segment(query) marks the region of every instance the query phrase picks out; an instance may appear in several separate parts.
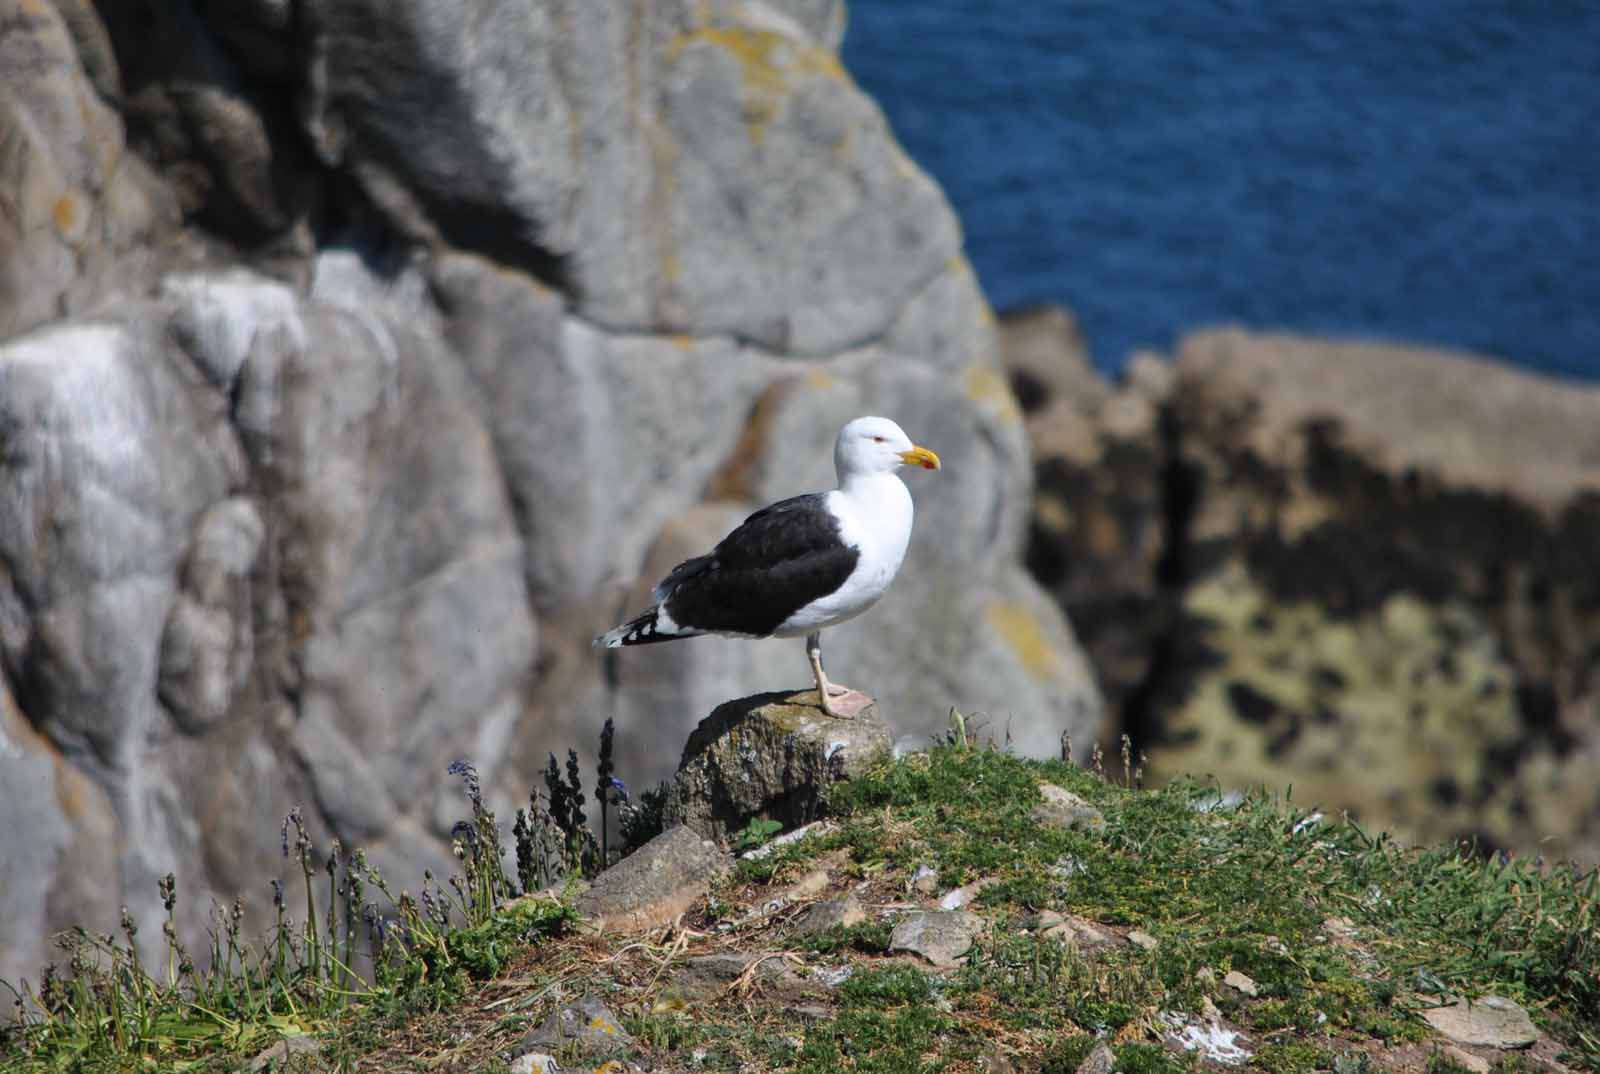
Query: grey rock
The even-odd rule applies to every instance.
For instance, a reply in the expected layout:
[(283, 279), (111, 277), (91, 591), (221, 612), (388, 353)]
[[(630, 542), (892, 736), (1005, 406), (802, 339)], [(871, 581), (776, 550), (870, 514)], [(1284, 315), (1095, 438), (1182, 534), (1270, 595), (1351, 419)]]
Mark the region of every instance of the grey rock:
[(1033, 809), (1031, 816), (1037, 823), (1054, 827), (1096, 830), (1103, 828), (1105, 824), (1104, 818), (1100, 811), (1081, 797), (1054, 784), (1044, 783), (1038, 788), (1044, 801)]
[[(488, 4), (464, 13), (419, 2), (380, 5), (371, 0), (321, 0), (313, 6), (315, 70), (306, 124), (325, 161), (353, 169), (392, 220), (414, 235), (487, 250), (572, 289), (584, 318), (614, 328), (734, 336), (780, 351), (831, 352), (882, 334), (906, 300), (959, 251), (959, 232), (938, 190), (899, 152), (879, 111), (845, 77), (831, 48), (841, 16), (836, 3), (654, 5), (632, 19), (610, 4), (561, 13), (543, 5)], [(415, 79), (432, 87), (425, 101), (407, 90)]]
[(556, 1053), (564, 1049), (575, 1050), (585, 1058), (600, 1059), (624, 1053), (634, 1046), (634, 1040), (599, 997), (588, 996), (574, 1003), (562, 1006), (552, 1013), (541, 1026), (524, 1037), (512, 1050), (519, 1055), (534, 1052)]
[[(1122, 941), (1118, 936), (1081, 917), (1074, 915), (1055, 915), (1061, 919), (1048, 923), (1040, 922), (1039, 927), (1041, 935), (1056, 939), (1083, 952), (1119, 945)], [(1050, 912), (1045, 910), (1040, 917)]]
[(1510, 1000), (1496, 996), (1486, 996), (1476, 1000), (1457, 998), (1443, 1006), (1424, 1008), (1421, 1012), (1424, 1019), (1439, 1033), (1458, 1044), (1487, 1046), (1504, 1049), (1524, 1048), (1536, 1042), (1540, 1035), (1524, 1008)]
[(1096, 1043), (1094, 1047), (1077, 1068), (1076, 1074), (1113, 1074), (1116, 1068), (1116, 1061), (1115, 1056), (1111, 1049), (1104, 1041)]
[(781, 956), (737, 953), (728, 953), (690, 957), (675, 971), (663, 991), (663, 998), (670, 1002), (693, 1004), (715, 1000), (732, 991), (757, 992), (781, 996), (787, 999), (817, 998), (828, 993), (825, 986), (796, 972), (789, 959)]
[(642, 930), (673, 920), (709, 891), (712, 881), (732, 867), (732, 859), (712, 842), (705, 839), (686, 826), (676, 826), (660, 834), (626, 858), (601, 873), (577, 902), (577, 910), (605, 930)]
[[(473, 759), (501, 816), (525, 796), (547, 749), (593, 738), (595, 711), (617, 714), (620, 768), (637, 788), (667, 774), (694, 721), (726, 699), (809, 679), (800, 644), (706, 641), (624, 654), (602, 670), (586, 643), (625, 600), (765, 501), (830, 484), (829, 440), (846, 417), (889, 412), (944, 454), (950, 470), (916, 485), (920, 517), (911, 557), (890, 601), (826, 638), (833, 676), (893, 699), (905, 732), (932, 731), (952, 702), (1011, 726), (1016, 748), (1048, 755), (1066, 727), (1086, 743), (1101, 711), (1093, 678), (1061, 616), (1016, 565), (1028, 522), (1029, 456), (1022, 421), (996, 365), (989, 314), (942, 196), (896, 147), (880, 112), (838, 68), (839, 0), (675, 0), (651, 6), (492, 3), (461, 10), (407, 0), (233, 0), (160, 6), (0, 0), (0, 68), (31, 72), (0, 87), (0, 504), (0, 660), (36, 802), (9, 804), (5, 859), (39, 863), (39, 880), (14, 886), (0, 918), (0, 961), (30, 973), (45, 929), (77, 924), (108, 930), (125, 901), (153, 946), (161, 941), (155, 879), (177, 872), (184, 942), (203, 949), (206, 905), (255, 888), (278, 862), (276, 818), (301, 805), (317, 839), (359, 840), (394, 882), (449, 865), (446, 835), (465, 807), (444, 766)], [(120, 868), (94, 887), (81, 863), (110, 860)], [(250, 901), (246, 929), (268, 925), (269, 910)]]
[(1135, 929), (1129, 932), (1126, 937), (1128, 942), (1146, 951), (1155, 951), (1159, 946), (1159, 940), (1145, 931)]
[(703, 721), (687, 742), (666, 807), (668, 817), (713, 838), (730, 836), (758, 817), (778, 820), (788, 827), (810, 822), (824, 811), (830, 785), (853, 777), (890, 748), (889, 736), (873, 702), (850, 718), (831, 718), (819, 710), (813, 689), (810, 693), (764, 694), (726, 702)]
[(1492, 1067), (1491, 1063), (1485, 1058), (1454, 1045), (1447, 1045), (1442, 1051), (1446, 1056), (1474, 1074), (1488, 1074)]
[(846, 928), (864, 922), (867, 918), (865, 912), (857, 900), (851, 897), (840, 899), (825, 900), (812, 904), (795, 916), (791, 925), (792, 934), (796, 936), (810, 936), (822, 934), (837, 928)]
[(938, 889), (938, 870), (929, 864), (920, 864), (913, 873), (909, 882), (910, 889), (918, 894), (927, 895), (933, 895)]
[(978, 935), (987, 929), (987, 922), (981, 916), (965, 911), (914, 911), (897, 923), (892, 931), (889, 947), (890, 952), (903, 951), (920, 956), (937, 968), (950, 968), (959, 965), (963, 956), (969, 951)]
[(1259, 988), (1254, 980), (1241, 972), (1234, 970), (1227, 973), (1222, 980), (1223, 984), (1249, 997), (1256, 997), (1259, 993)]
[(956, 910), (968, 905), (984, 890), (1001, 881), (995, 877), (984, 877), (947, 892), (940, 900), (939, 906), (940, 910)]
[(118, 73), (94, 9), (77, 2), (54, 4), (2, 0), (0, 18), (8, 30), (0, 39), (0, 70), (27, 73), (27, 77), (8, 78), (0, 88), (0, 216), (0, 340), (103, 299), (163, 260), (147, 244), (178, 225), (177, 204), (142, 160), (129, 151), (122, 122), (98, 90), (117, 89)]
[(510, 1065), (510, 1074), (561, 1074), (561, 1068), (553, 1055), (541, 1052), (528, 1052), (515, 1058)]
[(315, 1069), (310, 1058), (316, 1056), (323, 1050), (323, 1041), (307, 1036), (282, 1038), (256, 1055), (247, 1066), (251, 1074), (261, 1074), (265, 1071), (273, 1072)]
[(235, 694), (246, 687), (253, 669), (254, 638), (253, 631), (254, 603), (250, 575), (257, 562), (265, 534), (264, 524), (253, 502), (236, 496), (212, 506), (202, 515), (186, 562), (180, 571), (180, 589), (167, 621), (161, 644), (159, 693), (178, 725), (193, 734), (229, 714)]

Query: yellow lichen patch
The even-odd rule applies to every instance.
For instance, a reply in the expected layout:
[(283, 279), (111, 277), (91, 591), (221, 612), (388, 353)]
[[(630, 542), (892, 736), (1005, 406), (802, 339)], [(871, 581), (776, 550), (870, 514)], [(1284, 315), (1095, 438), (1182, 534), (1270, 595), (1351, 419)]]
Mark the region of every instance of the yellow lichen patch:
[(740, 26), (706, 26), (678, 36), (668, 47), (668, 62), (676, 62), (689, 47), (699, 44), (710, 45), (733, 57), (740, 64), (746, 116), (752, 141), (760, 143), (766, 128), (777, 116), (781, 100), (791, 89), (794, 81), (803, 76), (820, 76), (842, 79), (846, 77), (838, 58), (828, 50), (794, 40), (777, 32)]
[(992, 364), (981, 362), (968, 366), (964, 380), (965, 393), (970, 400), (981, 405), (995, 417), (1008, 422), (1019, 421), (1021, 414), (1009, 384), (999, 369)]
[(1034, 519), (1036, 524), (1051, 534), (1064, 537), (1072, 527), (1074, 517), (1070, 507), (1064, 499), (1048, 491), (1042, 491), (1035, 497), (1034, 508)]
[(1512, 671), (1489, 624), (1465, 603), (1430, 604), (1408, 594), (1396, 594), (1368, 612), (1337, 618), (1316, 602), (1279, 600), (1236, 560), (1189, 589), (1184, 609), (1204, 624), (1204, 643), (1217, 660), (1200, 675), (1183, 704), (1168, 717), (1169, 745), (1152, 748), (1152, 774), (1212, 774), (1226, 786), (1293, 786), (1295, 799), (1328, 810), (1349, 810), (1366, 824), (1395, 832), (1406, 840), (1436, 840), (1497, 828), (1481, 800), (1480, 789), (1512, 777), (1492, 759), (1521, 737)]
[(1058, 655), (1048, 639), (1037, 617), (1026, 607), (1015, 602), (997, 601), (985, 608), (985, 617), (989, 626), (1015, 653), (1024, 670), (1036, 680), (1047, 681), (1055, 677), (1058, 670)]
[(835, 386), (838, 382), (832, 375), (822, 368), (814, 368), (807, 373), (806, 382), (809, 387), (815, 390), (827, 390)]
[(82, 211), (78, 200), (71, 192), (61, 194), (54, 202), (51, 209), (52, 220), (58, 233), (67, 241), (76, 241), (82, 221)]

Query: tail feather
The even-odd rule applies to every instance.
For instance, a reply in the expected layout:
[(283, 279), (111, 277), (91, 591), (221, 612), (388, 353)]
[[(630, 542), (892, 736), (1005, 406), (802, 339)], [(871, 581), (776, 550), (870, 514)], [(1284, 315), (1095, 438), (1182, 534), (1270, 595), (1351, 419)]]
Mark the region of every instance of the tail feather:
[(632, 619), (595, 638), (592, 645), (597, 648), (612, 648), (661, 642), (691, 636), (699, 632), (681, 630), (661, 610), (659, 603)]

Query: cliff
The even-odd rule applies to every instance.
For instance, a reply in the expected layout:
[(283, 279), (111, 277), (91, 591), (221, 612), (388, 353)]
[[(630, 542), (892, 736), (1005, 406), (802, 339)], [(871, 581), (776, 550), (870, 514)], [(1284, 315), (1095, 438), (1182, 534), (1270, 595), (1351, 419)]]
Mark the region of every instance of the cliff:
[[(830, 438), (847, 417), (886, 412), (948, 460), (941, 480), (918, 487), (918, 536), (891, 601), (830, 636), (830, 673), (881, 696), (901, 735), (924, 731), (954, 704), (990, 711), (1024, 750), (1053, 751), (1063, 730), (1086, 743), (1102, 712), (1094, 681), (1062, 615), (1021, 568), (1031, 470), (1020, 415), (996, 365), (993, 326), (948, 205), (837, 62), (844, 12), (837, 0), (433, 3), (335, 0), (148, 3), (0, 0), (0, 623), (0, 850), (14, 877), (0, 889), (0, 978), (35, 972), (46, 933), (77, 923), (108, 930), (126, 903), (148, 944), (159, 936), (161, 875), (226, 902), (284, 868), (275, 821), (299, 804), (313, 833), (359, 845), (397, 877), (449, 864), (447, 764), (466, 756), (502, 804), (531, 785), (545, 755), (616, 716), (631, 777), (652, 783), (700, 713), (727, 697), (807, 680), (799, 646), (701, 642), (602, 668), (586, 645), (666, 563), (715, 537), (752, 505), (828, 483)], [(197, 941), (204, 897), (176, 925)]]

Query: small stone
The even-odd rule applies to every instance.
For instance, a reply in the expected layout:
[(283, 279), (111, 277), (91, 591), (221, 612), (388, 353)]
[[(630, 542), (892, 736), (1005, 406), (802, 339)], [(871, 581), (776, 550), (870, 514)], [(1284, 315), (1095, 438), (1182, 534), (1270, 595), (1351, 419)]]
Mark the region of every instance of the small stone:
[(510, 1074), (560, 1074), (560, 1069), (554, 1057), (548, 1054), (535, 1052), (521, 1055), (510, 1064)]
[(1100, 811), (1081, 797), (1054, 784), (1044, 783), (1039, 788), (1044, 801), (1033, 808), (1032, 817), (1035, 822), (1053, 827), (1097, 830), (1104, 827), (1104, 818)]
[(986, 926), (986, 921), (975, 913), (956, 911), (914, 912), (896, 925), (892, 932), (889, 947), (889, 951), (904, 951), (921, 956), (936, 967), (947, 968), (956, 966), (972, 946), (975, 938)]
[(1252, 978), (1236, 970), (1227, 973), (1223, 978), (1223, 984), (1253, 998), (1259, 995), (1258, 985)]
[(941, 910), (957, 910), (967, 905), (974, 898), (985, 889), (999, 882), (997, 877), (983, 878), (958, 888), (953, 889), (942, 897), (939, 904)]
[(1127, 934), (1127, 941), (1146, 951), (1154, 951), (1159, 945), (1159, 941), (1151, 935), (1141, 930), (1133, 930)]
[(291, 1061), (298, 1057), (310, 1057), (321, 1052), (323, 1045), (318, 1039), (308, 1036), (282, 1038), (257, 1055), (251, 1062), (248, 1069), (253, 1074), (259, 1074), (270, 1066), (272, 1070), (296, 1069), (307, 1062), (306, 1058), (301, 1058), (299, 1063), (291, 1067)]
[(1222, 1019), (1222, 1013), (1209, 996), (1202, 996), (1201, 1003), (1201, 1013), (1203, 1017), (1212, 1022), (1220, 1022)]
[(751, 989), (794, 997), (823, 995), (826, 985), (798, 975), (784, 956), (724, 953), (691, 957), (677, 970), (664, 992), (664, 998), (689, 1006), (715, 998), (731, 990)]
[(815, 821), (780, 835), (761, 845), (739, 855), (741, 860), (761, 860), (781, 848), (813, 835), (820, 837), (829, 834), (838, 829), (838, 825), (830, 821)]
[(1009, 1057), (1005, 1053), (998, 1044), (991, 1043), (985, 1049), (978, 1059), (978, 1070), (983, 1074), (1013, 1074), (1016, 1068)]
[(929, 865), (921, 864), (914, 872), (910, 881), (910, 888), (918, 894), (931, 895), (937, 890), (938, 870)]
[(1055, 938), (1082, 951), (1087, 951), (1118, 944), (1118, 938), (1113, 934), (1101, 929), (1086, 919), (1075, 916), (1070, 916), (1057, 923), (1042, 929), (1042, 935)]
[(1422, 1015), (1435, 1030), (1456, 1043), (1508, 1049), (1527, 1047), (1539, 1040), (1539, 1033), (1524, 1009), (1510, 1000), (1496, 996), (1487, 996), (1475, 1001), (1459, 998), (1447, 1005), (1423, 1010)]
[(631, 1048), (635, 1042), (600, 999), (591, 996), (557, 1009), (540, 1027), (524, 1037), (515, 1050), (519, 1055), (537, 1051), (559, 1052), (565, 1047), (574, 1047), (583, 1055), (596, 1058), (613, 1055)]
[(1448, 1045), (1442, 1050), (1444, 1055), (1474, 1074), (1488, 1074), (1491, 1069), (1491, 1063), (1484, 1058), (1454, 1045)]
[(846, 928), (866, 921), (866, 914), (860, 904), (852, 896), (844, 899), (822, 901), (813, 904), (796, 915), (791, 929), (794, 936), (808, 936), (821, 934), (836, 928)]
[(1116, 1061), (1115, 1056), (1111, 1049), (1103, 1040), (1097, 1043), (1077, 1068), (1076, 1074), (1113, 1074), (1116, 1068)]
[(1205, 986), (1213, 985), (1216, 981), (1215, 971), (1210, 966), (1203, 966), (1195, 974), (1196, 981)]
[(727, 854), (683, 825), (660, 834), (629, 856), (603, 872), (578, 899), (575, 907), (586, 917), (593, 918), (602, 931), (649, 929), (674, 920), (708, 892), (713, 879), (732, 865)]

